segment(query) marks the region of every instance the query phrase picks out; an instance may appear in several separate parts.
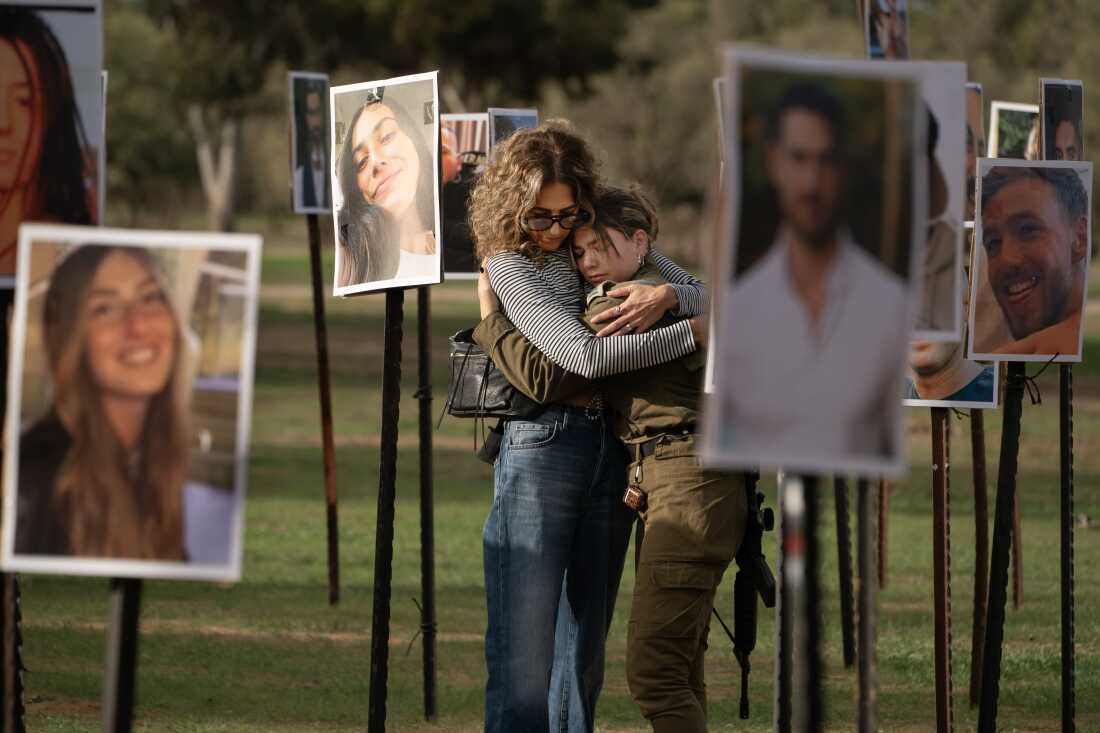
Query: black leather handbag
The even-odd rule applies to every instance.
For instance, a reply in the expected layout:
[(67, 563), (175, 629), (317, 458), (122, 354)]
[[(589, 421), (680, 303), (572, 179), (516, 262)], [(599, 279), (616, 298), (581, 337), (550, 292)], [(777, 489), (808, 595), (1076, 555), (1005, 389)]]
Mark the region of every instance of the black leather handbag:
[(496, 367), (489, 356), (472, 338), (473, 328), (457, 331), (449, 340), (450, 382), (445, 410), (449, 415), (462, 418), (524, 418), (533, 416), (543, 410), (542, 406), (516, 389)]

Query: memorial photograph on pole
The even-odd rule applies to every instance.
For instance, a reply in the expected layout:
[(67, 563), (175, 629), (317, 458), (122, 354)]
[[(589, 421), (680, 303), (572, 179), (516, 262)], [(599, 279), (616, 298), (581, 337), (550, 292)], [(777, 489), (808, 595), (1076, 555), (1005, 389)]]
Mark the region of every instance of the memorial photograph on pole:
[(0, 80), (5, 96), (6, 120), (0, 135), (0, 287), (14, 287), (18, 226), (24, 221), (47, 221), (83, 225), (99, 223), (104, 152), (103, 18), (100, 1), (68, 2), (16, 1), (0, 5)]
[(964, 187), (966, 176), (966, 64), (959, 62), (910, 61), (922, 74), (922, 95), (927, 111), (928, 220), (927, 239), (921, 269), (923, 280), (913, 339), (929, 342), (949, 341), (956, 342), (962, 338), (962, 295), (965, 287), (963, 261), (963, 221), (967, 196)]
[(308, 72), (294, 71), (288, 73), (291, 190), (293, 211), (297, 214), (328, 214), (331, 210), (329, 163), (329, 151), (327, 141), (329, 84), (328, 75)]
[(779, 466), (793, 472), (899, 475), (904, 469), (901, 393), (927, 235), (928, 116), (921, 98), (921, 72), (911, 65), (868, 61), (846, 61), (741, 47), (727, 47), (725, 59), (729, 98), (727, 230), (721, 241), (721, 263), (712, 280), (720, 307), (711, 346), (716, 357), (715, 392), (709, 395), (704, 432), (706, 465), (724, 468)]
[[(1088, 266), (1091, 254), (1091, 208), (1092, 164), (1087, 162), (980, 159), (973, 269), (975, 273), (971, 302), (969, 354), (975, 359), (997, 359), (1009, 361), (1080, 362), (1082, 357), (1082, 319), (1087, 293)], [(998, 316), (1008, 329), (994, 329)]]
[(972, 229), (973, 225), (975, 206), (977, 161), (986, 151), (984, 120), (983, 93), (982, 85), (977, 83), (966, 83), (967, 111), (966, 158), (966, 182), (967, 200), (964, 226), (968, 229)]
[(467, 221), (470, 194), (488, 159), (489, 143), (489, 119), (487, 113), (455, 113), (441, 115), (440, 148), (442, 175), (442, 215), (444, 272), (449, 279), (476, 279), (479, 267)]
[(1041, 78), (1040, 83), (1040, 95), (1042, 114), (1042, 148), (1044, 152), (1043, 159), (1078, 161), (1084, 159), (1083, 85), (1081, 81)]
[(524, 108), (520, 109), (514, 108), (499, 108), (489, 107), (488, 112), (490, 131), (490, 155), (495, 146), (510, 136), (519, 129), (532, 128), (537, 127), (539, 123), (539, 115), (537, 109)]
[(1040, 159), (1039, 140), (1039, 107), (1033, 104), (993, 101), (991, 105), (990, 122), (990, 134), (988, 140), (988, 158), (1009, 158), (1035, 160)]
[(3, 486), (2, 563), (6, 571), (124, 577), (235, 581), (240, 577), (244, 496), (249, 442), (261, 239), (258, 235), (148, 231), (36, 224), (20, 228), (18, 274), (9, 359)]
[(336, 87), (330, 89), (333, 215), (336, 247), (333, 295), (340, 296), (441, 283), (439, 174), (438, 165), (439, 132), (437, 71)]
[(868, 59), (905, 60), (909, 59), (909, 15), (907, 6), (908, 0), (867, 0), (869, 12), (865, 14), (865, 33)]

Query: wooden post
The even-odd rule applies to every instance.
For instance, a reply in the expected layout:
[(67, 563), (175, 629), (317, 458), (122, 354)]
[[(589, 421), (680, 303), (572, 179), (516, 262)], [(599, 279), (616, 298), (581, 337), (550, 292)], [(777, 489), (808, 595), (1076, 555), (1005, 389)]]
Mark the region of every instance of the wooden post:
[(322, 434), (324, 482), (326, 505), (327, 551), (329, 592), (329, 605), (337, 605), (340, 593), (339, 568), (337, 494), (335, 480), (335, 464), (330, 375), (327, 342), (327, 333), (321, 272), (320, 229), (317, 214), (308, 214), (307, 219), (309, 237), (314, 323), (318, 368), (318, 379)]
[(1003, 415), (1003, 423), (992, 541), (988, 609), (984, 646), (978, 728), (978, 733), (995, 733), (1004, 632), (1005, 610), (1007, 600), (1008, 568), (1012, 537), (1012, 516), (1016, 486), (1022, 400), (1024, 388), (1024, 363), (1012, 362), (1008, 364)]
[(381, 440), (374, 572), (368, 722), (368, 733), (384, 733), (386, 716), (391, 597), (399, 406), (400, 400), (402, 329), (404, 294), (402, 289), (386, 291), (386, 302), (383, 367)]
[(846, 481), (839, 477), (834, 479), (837, 538), (841, 626), (844, 666), (850, 669), (855, 663), (854, 597), (852, 567), (852, 557), (848, 491)]
[(436, 613), (434, 567), (434, 521), (432, 439), (432, 411), (430, 327), (430, 291), (428, 287), (417, 288), (418, 302), (418, 362), (419, 384), (417, 392), (419, 408), (420, 528), (421, 550), (421, 626), (423, 645), (423, 691), (425, 720), (434, 721), (437, 715), (436, 670)]
[(1015, 493), (1012, 511), (1012, 559), (1011, 563), (1012, 571), (1012, 594), (1013, 608), (1018, 609), (1023, 601), (1023, 570), (1022, 539), (1019, 500), (1019, 494)]
[[(0, 678), (0, 733), (21, 733), (25, 730), (24, 718), (22, 674), (20, 590), (17, 574), (4, 572), (0, 577), (0, 655), (2, 659), (2, 674)], [(0, 425), (6, 417), (6, 411), (9, 335), (9, 315), (14, 299), (14, 289), (2, 289), (0, 293)]]
[(980, 696), (982, 664), (986, 617), (989, 561), (989, 541), (987, 481), (984, 428), (984, 410), (970, 409), (975, 526), (975, 565), (973, 619), (969, 700), (971, 707), (977, 704)]
[(138, 633), (142, 579), (111, 579), (111, 612), (107, 645), (103, 700), (103, 733), (130, 733), (132, 726), (135, 699)]
[(1068, 363), (1060, 366), (1060, 509), (1061, 659), (1061, 687), (1062, 733), (1072, 733), (1075, 729), (1075, 672), (1074, 581), (1074, 529), (1073, 522), (1074, 500), (1073, 462), (1072, 367)]
[(877, 568), (875, 553), (877, 533), (874, 526), (876, 517), (874, 493), (871, 482), (860, 478), (857, 483), (857, 560), (859, 569), (858, 588), (858, 635), (859, 639), (858, 662), (858, 733), (877, 733), (877, 676), (876, 655), (877, 613), (876, 590)]
[(950, 422), (947, 408), (933, 407), (931, 411), (932, 432), (933, 502), (934, 609), (936, 716), (938, 733), (950, 733), (953, 729), (953, 694), (951, 656), (950, 535)]
[(879, 479), (878, 526), (878, 588), (885, 588), (887, 584), (887, 557), (888, 525), (889, 483), (884, 479)]

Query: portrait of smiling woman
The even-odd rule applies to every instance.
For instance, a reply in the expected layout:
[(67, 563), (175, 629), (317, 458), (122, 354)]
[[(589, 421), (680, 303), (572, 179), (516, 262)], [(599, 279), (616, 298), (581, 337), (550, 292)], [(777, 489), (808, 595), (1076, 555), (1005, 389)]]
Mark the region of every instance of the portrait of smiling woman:
[(334, 141), (337, 257), (335, 283), (336, 295), (401, 286), (430, 284), (440, 282), (436, 145), (437, 134), (435, 73), (332, 88), (335, 132)]
[(189, 456), (187, 400), (181, 367), (184, 354), (179, 320), (168, 298), (163, 279), (151, 256), (141, 249), (84, 246), (69, 253), (53, 273), (45, 298), (42, 335), (54, 391), (52, 408), (23, 434), (20, 449), (20, 487), (26, 513), (17, 541), (17, 549), (32, 553), (171, 560), (184, 559), (181, 493)]
[(2, 557), (6, 567), (37, 572), (96, 575), (230, 580), (239, 577), (243, 489), (247, 456), (260, 239), (253, 235), (195, 234), (29, 224), (21, 228), (12, 341), (5, 453), (15, 460), (5, 461)]

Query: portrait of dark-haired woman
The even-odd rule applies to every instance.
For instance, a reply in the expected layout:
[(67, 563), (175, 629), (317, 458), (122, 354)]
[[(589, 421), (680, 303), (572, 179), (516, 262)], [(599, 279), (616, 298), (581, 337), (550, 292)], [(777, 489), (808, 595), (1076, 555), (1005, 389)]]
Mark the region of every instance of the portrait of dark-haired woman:
[(431, 277), (439, 273), (435, 230), (434, 179), (435, 160), (430, 149), (424, 125), (418, 125), (398, 101), (382, 101), (373, 93), (369, 101), (357, 109), (348, 126), (348, 132), (337, 160), (337, 175), (344, 202), (337, 213), (339, 260), (336, 287), (352, 286), (381, 280)]
[(86, 172), (95, 168), (90, 162), (88, 143), (75, 97), (69, 66), (64, 50), (47, 24), (36, 11), (8, 6), (0, 9), (0, 275), (14, 272), (18, 228), (21, 222), (30, 220), (92, 225), (96, 220), (94, 186), (86, 185)]

